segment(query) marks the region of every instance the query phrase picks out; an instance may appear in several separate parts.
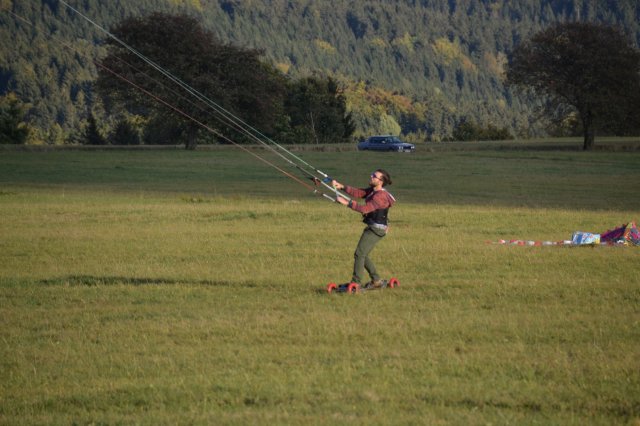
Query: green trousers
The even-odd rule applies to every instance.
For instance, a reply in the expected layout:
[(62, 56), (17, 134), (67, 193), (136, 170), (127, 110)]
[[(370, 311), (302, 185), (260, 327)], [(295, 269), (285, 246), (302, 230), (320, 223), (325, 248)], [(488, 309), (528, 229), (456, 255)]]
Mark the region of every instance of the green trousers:
[(373, 282), (380, 279), (374, 264), (369, 256), (370, 253), (378, 242), (385, 236), (386, 232), (385, 230), (375, 229), (368, 227), (364, 229), (354, 254), (354, 268), (352, 277), (352, 281), (360, 284), (364, 274), (365, 268)]

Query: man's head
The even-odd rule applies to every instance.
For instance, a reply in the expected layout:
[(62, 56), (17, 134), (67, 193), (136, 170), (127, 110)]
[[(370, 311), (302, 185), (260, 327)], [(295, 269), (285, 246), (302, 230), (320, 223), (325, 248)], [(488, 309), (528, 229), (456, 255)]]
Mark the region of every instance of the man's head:
[(391, 178), (388, 172), (383, 169), (378, 169), (371, 174), (370, 186), (377, 186), (380, 182), (383, 187), (392, 184)]

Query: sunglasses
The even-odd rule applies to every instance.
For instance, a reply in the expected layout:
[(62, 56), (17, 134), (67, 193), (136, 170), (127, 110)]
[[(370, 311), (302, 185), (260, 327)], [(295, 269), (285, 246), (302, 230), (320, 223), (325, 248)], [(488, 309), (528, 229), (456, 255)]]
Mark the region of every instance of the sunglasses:
[(380, 180), (382, 180), (382, 177), (378, 176), (375, 172), (373, 173), (372, 173), (370, 177), (373, 178)]

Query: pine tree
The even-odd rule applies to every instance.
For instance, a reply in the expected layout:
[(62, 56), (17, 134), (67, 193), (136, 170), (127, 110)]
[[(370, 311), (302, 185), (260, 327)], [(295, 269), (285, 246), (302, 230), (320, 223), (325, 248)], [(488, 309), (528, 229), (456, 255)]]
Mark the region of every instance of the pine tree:
[(106, 145), (107, 143), (106, 139), (102, 136), (98, 129), (95, 117), (94, 117), (93, 113), (90, 113), (86, 123), (88, 123), (84, 134), (84, 143), (88, 145)]
[(27, 125), (23, 120), (24, 116), (24, 112), (23, 107), (15, 94), (11, 93), (0, 98), (0, 144), (24, 144), (29, 136), (29, 129)]

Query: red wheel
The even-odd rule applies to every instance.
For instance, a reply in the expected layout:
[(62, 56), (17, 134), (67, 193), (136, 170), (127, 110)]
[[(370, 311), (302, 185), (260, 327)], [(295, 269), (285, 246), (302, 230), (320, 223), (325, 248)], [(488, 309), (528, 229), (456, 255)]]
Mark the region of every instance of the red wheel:
[(327, 286), (327, 291), (328, 293), (332, 293), (337, 287), (338, 286), (334, 283), (329, 283)]
[(388, 284), (388, 285), (390, 288), (394, 288), (398, 286), (399, 286), (399, 281), (395, 278), (391, 278)]
[(347, 290), (348, 293), (356, 293), (358, 292), (360, 287), (359, 284), (353, 282), (348, 285)]

